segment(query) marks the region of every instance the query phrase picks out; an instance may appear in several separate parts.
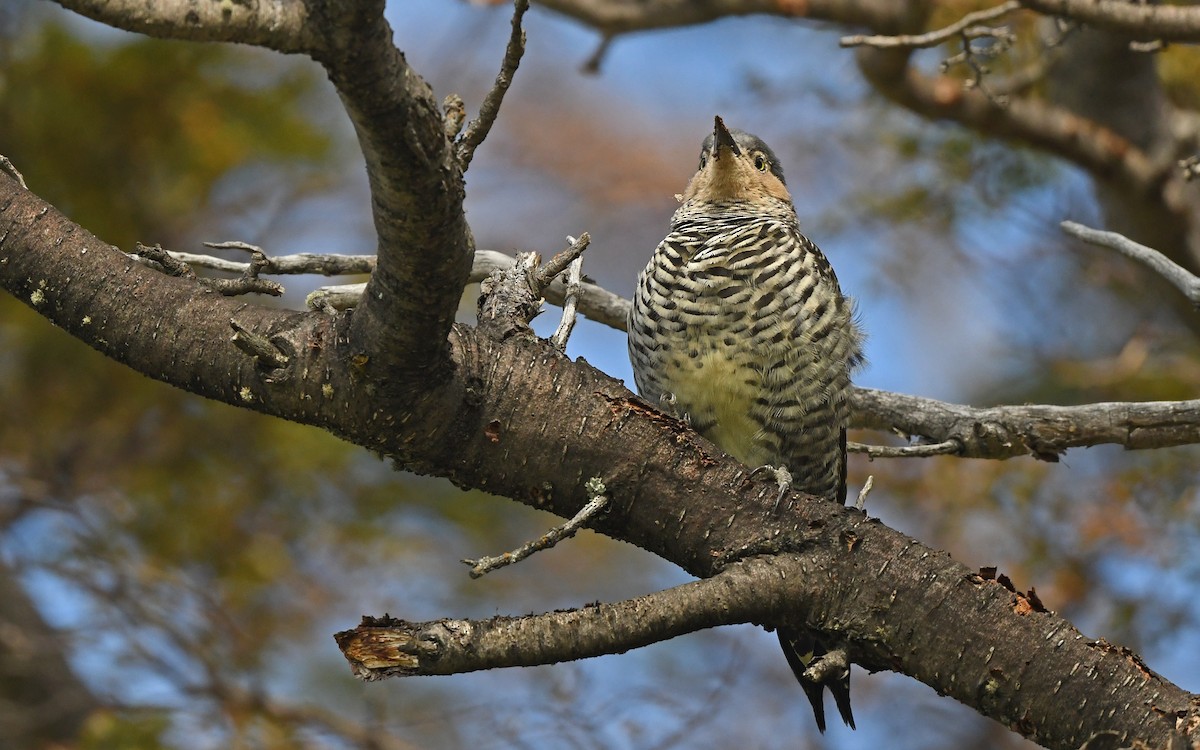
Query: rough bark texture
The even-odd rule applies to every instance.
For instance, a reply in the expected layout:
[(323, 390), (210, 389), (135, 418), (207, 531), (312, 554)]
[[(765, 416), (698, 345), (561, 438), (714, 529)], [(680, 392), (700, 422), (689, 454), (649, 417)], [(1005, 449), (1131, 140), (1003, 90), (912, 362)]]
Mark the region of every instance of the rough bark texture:
[[(601, 477), (613, 502), (593, 528), (649, 550), (709, 582), (618, 605), (458, 627), (373, 622), (343, 637), (361, 670), (459, 671), (617, 651), (680, 632), (685, 609), (694, 625), (741, 621), (803, 623), (845, 637), (854, 660), (868, 668), (901, 670), (1051, 748), (1077, 748), (1101, 731), (1162, 748), (1178, 727), (1200, 741), (1200, 707), (1193, 696), (1153, 674), (1129, 651), (1087, 638), (1037, 602), (853, 510), (794, 494), (777, 504), (774, 482), (752, 480), (747, 471), (680, 423), (662, 415), (584, 361), (571, 361), (510, 320), (473, 328), (451, 324), (475, 249), (462, 209), (462, 169), (431, 91), (393, 45), (381, 2), (284, 2), (263, 17), (255, 4), (225, 4), (219, 16), (186, 0), (140, 3), (63, 0), (63, 4), (119, 27), (175, 38), (254, 41), (283, 51), (306, 51), (325, 66), (353, 122), (365, 159), (378, 238), (378, 262), (359, 308), (333, 315), (272, 310), (216, 294), (189, 280), (166, 277), (107, 246), (0, 172), (0, 286), (87, 344), (153, 378), (214, 399), (323, 428), (396, 461), (399, 466), (486, 490), (568, 517), (587, 501), (586, 480)], [(1191, 210), (1177, 178), (1131, 139), (1064, 107), (1022, 100), (1004, 108), (946, 78), (930, 78), (912, 70), (907, 52), (863, 50), (861, 69), (882, 93), (929, 118), (944, 118), (1057, 153), (1186, 224)], [(733, 13), (764, 12), (867, 25), (880, 34), (920, 30), (930, 4), (824, 0), (790, 3), (548, 1), (544, 3), (609, 33), (701, 22)], [(231, 321), (278, 349), (280, 357), (250, 357), (232, 343)], [(952, 437), (988, 420), (977, 413), (926, 416)], [(587, 629), (587, 649), (553, 650), (563, 620)], [(1071, 441), (1062, 434), (1039, 437), (1027, 450), (1049, 456)], [(879, 421), (923, 433), (907, 416), (879, 410)], [(1174, 429), (1171, 412), (1155, 428)], [(985, 434), (979, 445), (1006, 443)]]
[[(452, 377), (418, 391), (371, 387), (343, 334), (353, 315), (298, 314), (266, 310), (201, 290), (194, 284), (158, 274), (106, 246), (5, 177), (0, 182), (0, 284), (65, 328), (147, 375), (215, 398), (328, 429), (419, 471), (447, 476), (462, 486), (482, 488), (567, 517), (586, 503), (585, 480), (602, 476), (614, 501), (595, 529), (643, 547), (705, 579), (734, 567), (736, 590), (754, 602), (737, 619), (769, 623), (796, 618), (846, 637), (854, 660), (871, 669), (901, 670), (1052, 747), (1077, 747), (1095, 731), (1111, 729), (1156, 745), (1166, 743), (1176, 715), (1187, 714), (1190, 695), (1149, 672), (1132, 654), (1085, 639), (1062, 619), (1040, 610), (1034, 599), (1017, 594), (855, 511), (794, 494), (776, 508), (774, 482), (750, 480), (746, 470), (681, 424), (653, 410), (612, 379), (582, 362), (572, 362), (525, 331), (499, 341), (458, 325), (449, 336)], [(273, 336), (290, 355), (287, 368), (264, 373), (229, 343), (228, 318)], [(522, 662), (537, 661), (544, 628), (531, 627), (523, 633), (508, 628), (510, 650), (522, 653)], [(644, 627), (634, 632), (644, 641), (661, 635)], [(629, 648), (615, 634), (609, 650)]]

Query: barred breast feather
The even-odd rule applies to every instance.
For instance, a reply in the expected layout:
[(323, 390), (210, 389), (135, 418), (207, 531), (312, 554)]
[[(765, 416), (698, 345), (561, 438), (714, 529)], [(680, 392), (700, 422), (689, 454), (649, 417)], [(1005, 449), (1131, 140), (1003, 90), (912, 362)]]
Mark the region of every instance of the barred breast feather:
[(861, 359), (860, 338), (849, 299), (842, 295), (835, 273), (821, 251), (799, 231), (793, 215), (754, 215), (708, 206), (703, 214), (682, 207), (676, 215), (670, 234), (662, 241), (639, 278), (629, 323), (629, 347), (637, 388), (642, 395), (656, 404), (667, 398), (678, 416), (688, 418), (695, 429), (745, 464), (783, 466), (792, 471), (795, 489), (842, 502), (845, 495), (845, 437), (851, 369)]

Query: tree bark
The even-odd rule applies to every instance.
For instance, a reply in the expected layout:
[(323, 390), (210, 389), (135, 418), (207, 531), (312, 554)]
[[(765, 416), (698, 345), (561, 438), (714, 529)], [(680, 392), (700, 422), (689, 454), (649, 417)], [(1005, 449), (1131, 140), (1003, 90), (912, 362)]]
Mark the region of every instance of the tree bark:
[[(1160, 747), (1174, 730), (1175, 717), (1191, 715), (1188, 694), (1149, 671), (1131, 653), (1082, 637), (1068, 622), (1038, 608), (1035, 597), (1019, 595), (853, 510), (796, 494), (776, 506), (774, 482), (752, 480), (745, 469), (679, 422), (652, 409), (611, 378), (580, 361), (573, 362), (525, 330), (497, 340), (467, 326), (454, 326), (448, 339), (449, 377), (414, 388), (379, 387), (356, 361), (359, 353), (346, 335), (355, 314), (293, 313), (267, 309), (211, 293), (197, 284), (156, 273), (96, 239), (5, 176), (0, 178), (0, 284), (61, 327), (145, 374), (213, 398), (327, 429), (416, 471), (444, 476), (461, 486), (484, 489), (569, 518), (586, 502), (585, 480), (601, 476), (613, 501), (594, 529), (644, 548), (703, 578), (745, 568), (754, 574), (736, 580), (762, 602), (746, 619), (771, 624), (796, 620), (846, 638), (853, 659), (868, 668), (900, 670), (1051, 747), (1075, 748), (1097, 731), (1113, 730)], [(229, 318), (271, 339), (288, 357), (285, 367), (265, 370), (230, 343)]]

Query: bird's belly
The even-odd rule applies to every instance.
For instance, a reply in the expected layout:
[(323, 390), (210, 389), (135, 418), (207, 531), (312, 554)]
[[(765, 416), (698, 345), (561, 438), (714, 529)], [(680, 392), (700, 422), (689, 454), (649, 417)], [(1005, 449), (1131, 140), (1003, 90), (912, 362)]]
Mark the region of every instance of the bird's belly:
[(668, 387), (675, 398), (675, 409), (681, 415), (686, 414), (703, 435), (743, 463), (754, 466), (770, 463), (770, 453), (762, 443), (763, 426), (753, 415), (756, 399), (761, 393), (760, 373), (749, 363), (740, 361), (728, 352), (716, 349), (699, 352), (696, 357), (688, 356), (670, 362), (664, 370)]

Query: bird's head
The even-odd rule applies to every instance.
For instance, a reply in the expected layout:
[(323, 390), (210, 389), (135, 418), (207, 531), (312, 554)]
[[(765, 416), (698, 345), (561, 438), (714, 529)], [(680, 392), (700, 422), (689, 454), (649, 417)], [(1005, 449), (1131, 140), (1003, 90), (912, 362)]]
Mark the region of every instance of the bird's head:
[(743, 131), (728, 129), (718, 115), (714, 122), (713, 132), (703, 141), (698, 170), (689, 183), (682, 197), (684, 202), (717, 203), (744, 202), (750, 203), (777, 202), (791, 203), (791, 198), (786, 186), (781, 166), (773, 151), (758, 137)]

